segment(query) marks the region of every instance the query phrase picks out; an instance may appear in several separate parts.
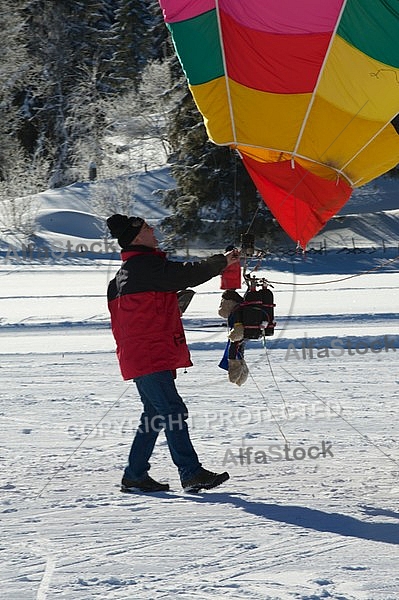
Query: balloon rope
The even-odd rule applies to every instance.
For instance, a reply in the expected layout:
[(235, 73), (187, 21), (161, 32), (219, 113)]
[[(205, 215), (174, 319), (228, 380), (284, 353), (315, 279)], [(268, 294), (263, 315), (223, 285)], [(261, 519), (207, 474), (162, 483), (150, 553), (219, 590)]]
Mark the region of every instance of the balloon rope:
[(361, 431), (339, 412), (334, 409), (331, 404), (324, 401), (321, 396), (312, 391), (306, 384), (301, 381), (293, 374), (283, 367), (280, 367), (285, 373), (295, 381), (301, 385), (305, 390), (311, 394), (318, 400), (323, 403), (327, 408), (333, 412), (353, 430), (358, 433), (361, 437), (374, 447), (374, 448), (397, 466), (399, 466), (399, 461), (392, 456), (384, 450), (366, 434)]
[(260, 209), (261, 204), (262, 200), (259, 200), (258, 206), (257, 207), (255, 211), (252, 219), (247, 229), (246, 234), (249, 234), (252, 227), (254, 223), (256, 217)]
[[(289, 445), (289, 441), (286, 436), (277, 418), (274, 414), (269, 405), (268, 401), (253, 376), (250, 370), (248, 368), (248, 373), (263, 400), (264, 400), (267, 407), (270, 412), (270, 415), (285, 442)], [(281, 395), (281, 391), (278, 386), (276, 381), (274, 378), (273, 372), (271, 369), (272, 376), (274, 380), (276, 386)], [(271, 368), (270, 362), (269, 364), (270, 368)], [(287, 413), (287, 408), (286, 411)]]
[(311, 282), (305, 283), (289, 282), (285, 282), (268, 280), (269, 283), (281, 285), (303, 286), (318, 285), (322, 285), (340, 282), (350, 279), (368, 274), (378, 270), (384, 267), (389, 264), (399, 260), (399, 255), (391, 259), (388, 259), (381, 264), (371, 269), (338, 279), (329, 280), (320, 282)]

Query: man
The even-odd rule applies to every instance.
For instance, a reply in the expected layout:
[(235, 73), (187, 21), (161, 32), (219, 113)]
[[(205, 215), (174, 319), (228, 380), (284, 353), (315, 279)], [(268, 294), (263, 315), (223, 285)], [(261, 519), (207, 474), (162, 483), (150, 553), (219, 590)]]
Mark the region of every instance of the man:
[(164, 253), (158, 249), (158, 242), (151, 227), (141, 218), (115, 214), (106, 220), (112, 236), (117, 239), (122, 249), (121, 255), (123, 262), (120, 269), (108, 287), (108, 304), (111, 316), (112, 331), (116, 342), (116, 350), (123, 379), (135, 381), (144, 409), (132, 445), (122, 481), (121, 491), (167, 491), (170, 486), (153, 480), (148, 473), (150, 467), (149, 460), (154, 448), (160, 429), (164, 429), (171, 457), (178, 470), (183, 489), (192, 492), (216, 487), (229, 478), (229, 473), (213, 473), (203, 468), (191, 442), (186, 421), (188, 416), (187, 408), (176, 390), (175, 383), (176, 369), (192, 366), (181, 320), (177, 292), (203, 283), (221, 273), (226, 267), (240, 260), (234, 250), (196, 262), (174, 262), (167, 259)]

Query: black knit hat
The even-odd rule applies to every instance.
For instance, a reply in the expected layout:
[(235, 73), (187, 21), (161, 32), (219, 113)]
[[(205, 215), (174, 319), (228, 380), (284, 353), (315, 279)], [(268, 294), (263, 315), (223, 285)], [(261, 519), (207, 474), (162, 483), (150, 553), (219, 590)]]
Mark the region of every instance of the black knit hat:
[(117, 238), (119, 245), (123, 248), (128, 247), (134, 239), (139, 233), (144, 223), (143, 219), (139, 217), (128, 217), (125, 215), (115, 214), (107, 219), (107, 225), (113, 238)]

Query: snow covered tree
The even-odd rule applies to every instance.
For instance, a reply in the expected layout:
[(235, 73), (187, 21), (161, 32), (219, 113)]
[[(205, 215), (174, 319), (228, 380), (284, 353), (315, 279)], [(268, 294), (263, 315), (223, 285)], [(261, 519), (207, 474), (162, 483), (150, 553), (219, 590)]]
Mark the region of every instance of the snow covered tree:
[[(31, 62), (31, 74), (28, 85), (22, 86), (20, 104), (24, 106), (24, 125), (29, 123), (29, 136), (22, 137), (25, 147), (34, 157), (39, 156), (47, 158), (52, 166), (50, 185), (57, 186), (74, 181), (79, 175), (76, 169), (80, 162), (78, 149), (82, 147), (82, 140), (95, 140), (102, 116), (95, 104), (99, 95), (108, 93), (111, 89), (108, 79), (110, 66), (109, 62), (113, 51), (109, 33), (112, 25), (114, 3), (109, 0), (81, 2), (77, 0), (67, 0), (61, 3), (55, 0), (29, 0), (24, 12), (27, 23), (25, 34)], [(85, 167), (93, 156), (88, 156), (85, 161)]]
[(162, 12), (160, 8), (159, 0), (146, 0), (149, 6), (149, 10), (152, 20), (152, 26), (150, 34), (151, 40), (152, 42), (150, 51), (152, 60), (157, 60), (164, 61), (165, 59), (172, 60), (172, 73), (174, 77), (181, 78), (181, 69), (180, 64), (176, 56), (173, 44), (164, 21)]
[(91, 186), (90, 195), (90, 203), (95, 214), (103, 220), (104, 226), (102, 233), (105, 237), (109, 234), (106, 222), (106, 218), (115, 213), (126, 214), (131, 214), (134, 210), (134, 196), (137, 182), (134, 175), (122, 176), (109, 180), (102, 180)]
[(0, 180), (4, 178), (10, 164), (15, 164), (21, 157), (19, 144), (16, 138), (21, 126), (23, 108), (19, 107), (18, 95), (22, 86), (27, 81), (29, 70), (29, 56), (25, 44), (23, 43), (25, 26), (22, 11), (25, 2), (10, 0), (3, 0), (0, 9), (0, 25), (2, 33), (0, 37), (0, 171)]
[[(149, 61), (143, 72), (141, 82), (137, 90), (131, 89), (125, 93), (114, 96), (104, 103), (104, 110), (106, 127), (102, 143), (104, 148), (108, 147), (107, 156), (107, 163), (102, 166), (102, 177), (112, 175), (111, 152), (111, 144), (117, 140), (121, 142), (117, 148), (119, 154), (114, 160), (114, 173), (126, 169), (131, 171), (138, 168), (146, 168), (146, 159), (149, 154), (153, 154), (153, 162), (165, 164), (171, 152), (172, 145), (170, 140), (168, 123), (181, 97), (181, 89), (173, 85), (169, 60), (163, 61)], [(106, 175), (103, 169), (107, 169)]]
[[(94, 162), (101, 164), (104, 158), (104, 138), (106, 99), (115, 98), (132, 90), (141, 94), (141, 99), (146, 105), (146, 118), (149, 117), (148, 104), (141, 82), (144, 73), (144, 84), (151, 94), (151, 82), (158, 80), (162, 70), (160, 64), (152, 66), (153, 72), (149, 78), (145, 68), (147, 61), (173, 53), (157, 0), (58, 0), (3, 0), (0, 9), (0, 22), (4, 33), (0, 40), (1, 61), (0, 82), (0, 179), (2, 167), (2, 155), (9, 155), (15, 141), (21, 143), (24, 153), (34, 163), (39, 159), (45, 159), (50, 166), (49, 185), (55, 187), (88, 177), (88, 164)], [(164, 138), (166, 91), (171, 84), (163, 82), (164, 96), (158, 104), (159, 119), (155, 109), (146, 125), (150, 127), (152, 136), (155, 130), (166, 151), (168, 143)], [(160, 95), (157, 89), (156, 101)]]
[(147, 130), (152, 137), (160, 140), (164, 150), (166, 159), (171, 151), (171, 142), (169, 139), (169, 129), (168, 125), (173, 115), (175, 108), (179, 103), (183, 94), (181, 88), (177, 85), (173, 86), (170, 63), (167, 59), (162, 61), (149, 61), (143, 72), (136, 100), (136, 109), (145, 121), (147, 125)]
[(112, 61), (114, 82), (116, 87), (122, 91), (127, 91), (133, 88), (137, 90), (140, 82), (142, 72), (151, 54), (152, 41), (151, 37), (152, 17), (148, 2), (141, 0), (119, 0), (118, 7), (115, 12), (115, 23), (112, 30), (115, 49)]
[(48, 168), (46, 164), (39, 161), (34, 165), (28, 160), (21, 147), (15, 146), (12, 155), (13, 161), (9, 160), (3, 164), (3, 176), (0, 182), (0, 227), (2, 231), (24, 243), (32, 239), (36, 228), (35, 218), (37, 213), (38, 203), (33, 196), (44, 189)]

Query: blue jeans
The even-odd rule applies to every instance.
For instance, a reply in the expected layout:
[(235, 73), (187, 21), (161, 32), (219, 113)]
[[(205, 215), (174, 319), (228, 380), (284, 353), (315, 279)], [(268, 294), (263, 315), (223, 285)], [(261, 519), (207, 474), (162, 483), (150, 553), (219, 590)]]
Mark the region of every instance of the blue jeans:
[(186, 420), (188, 416), (188, 410), (182, 399), (177, 392), (172, 371), (161, 371), (138, 377), (134, 380), (140, 395), (144, 408), (137, 431), (132, 444), (125, 473), (126, 478), (140, 481), (145, 477), (150, 467), (149, 460), (153, 451), (159, 432), (164, 429), (169, 449), (173, 462), (177, 466), (181, 481), (189, 479), (198, 471), (201, 465), (190, 439)]

